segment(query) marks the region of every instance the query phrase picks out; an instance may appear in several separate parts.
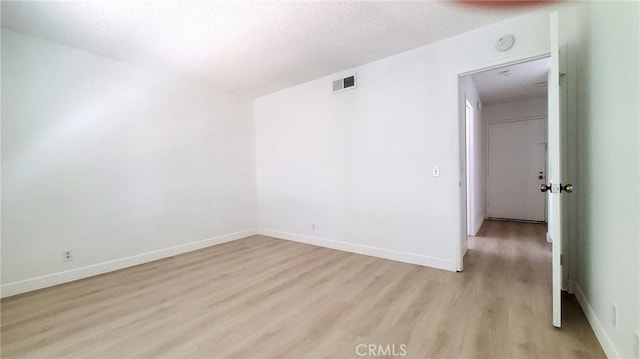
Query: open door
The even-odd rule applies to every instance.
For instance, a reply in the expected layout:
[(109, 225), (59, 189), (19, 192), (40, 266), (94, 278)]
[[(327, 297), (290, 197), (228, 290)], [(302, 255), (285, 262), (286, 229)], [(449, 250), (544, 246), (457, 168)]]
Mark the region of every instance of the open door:
[(562, 194), (572, 192), (572, 185), (563, 183), (563, 150), (564, 143), (562, 133), (561, 103), (562, 99), (561, 92), (561, 62), (558, 35), (558, 14), (553, 12), (550, 19), (550, 69), (548, 79), (548, 178), (549, 183), (542, 185), (541, 190), (548, 193), (548, 238), (552, 243), (552, 286), (553, 324), (556, 328), (561, 326), (561, 299), (562, 277), (562, 252), (564, 236), (563, 227)]

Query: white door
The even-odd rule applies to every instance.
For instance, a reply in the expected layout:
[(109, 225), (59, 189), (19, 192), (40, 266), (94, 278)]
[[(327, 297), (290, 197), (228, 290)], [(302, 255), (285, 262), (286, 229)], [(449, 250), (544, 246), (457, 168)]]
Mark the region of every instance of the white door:
[(546, 118), (534, 119), (492, 124), (488, 125), (488, 161), (487, 212), (489, 218), (502, 218), (519, 220), (540, 221), (545, 221), (545, 196), (539, 190), (539, 184), (544, 181), (546, 170), (545, 166), (546, 146)]
[(561, 327), (561, 302), (562, 270), (561, 253), (563, 246), (564, 235), (562, 230), (563, 226), (562, 209), (562, 195), (571, 191), (571, 185), (563, 183), (563, 165), (562, 161), (563, 147), (561, 107), (560, 74), (561, 70), (560, 66), (561, 62), (559, 50), (558, 29), (558, 13), (552, 13), (550, 20), (550, 70), (548, 78), (548, 174), (547, 182), (548, 188), (548, 238), (552, 243), (552, 284), (553, 326)]

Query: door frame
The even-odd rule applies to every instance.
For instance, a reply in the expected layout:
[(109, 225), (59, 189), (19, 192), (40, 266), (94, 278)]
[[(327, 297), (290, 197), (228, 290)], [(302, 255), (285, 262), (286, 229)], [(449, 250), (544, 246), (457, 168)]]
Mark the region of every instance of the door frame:
[[(551, 129), (550, 122), (554, 124), (553, 138), (559, 140), (560, 149), (559, 158), (560, 167), (558, 176), (552, 175), (551, 163), (547, 162), (547, 183), (553, 183), (552, 193), (558, 194), (558, 201), (553, 201), (548, 197), (548, 211), (553, 207), (559, 215), (548, 212), (548, 236), (551, 231), (561, 240), (553, 241), (552, 262), (552, 275), (553, 325), (559, 328), (561, 324), (561, 291), (573, 292), (573, 278), (571, 268), (574, 262), (571, 258), (575, 250), (570, 242), (575, 235), (575, 228), (571, 228), (570, 223), (573, 217), (575, 222), (575, 214), (569, 211), (571, 200), (564, 205), (557, 205), (563, 200), (559, 195), (561, 191), (560, 185), (561, 181), (569, 181), (569, 177), (575, 179), (575, 168), (571, 168), (571, 152), (575, 150), (575, 136), (569, 136), (568, 129), (575, 125), (575, 113), (572, 114), (569, 97), (576, 96), (566, 84), (567, 79), (575, 85), (575, 75), (569, 66), (570, 61), (574, 66), (575, 56), (568, 56), (567, 45), (561, 43), (557, 12), (552, 12), (550, 16), (550, 40), (549, 47), (546, 51), (507, 58), (489, 65), (478, 67), (458, 74), (458, 130), (460, 135), (459, 148), (459, 171), (460, 237), (457, 244), (458, 249), (461, 247), (466, 233), (466, 194), (467, 188), (465, 172), (466, 161), (465, 156), (466, 151), (464, 137), (464, 109), (460, 98), (462, 77), (479, 72), (546, 57), (552, 58), (549, 79), (550, 84), (555, 84), (547, 89), (547, 95), (550, 107), (553, 98), (557, 95), (557, 103), (549, 110), (547, 122), (548, 136), (548, 150), (551, 145)], [(455, 259), (459, 270), (463, 269), (463, 255), (458, 251), (459, 256)], [(551, 120), (555, 112), (560, 116), (557, 123)], [(553, 232), (551, 229), (551, 218), (554, 218)], [(552, 158), (547, 151), (548, 159)]]
[(551, 56), (550, 50), (539, 53), (531, 54), (513, 58), (506, 59), (460, 72), (457, 74), (458, 82), (458, 120), (459, 152), (458, 164), (459, 174), (459, 202), (460, 206), (459, 211), (460, 215), (459, 228), (459, 237), (456, 243), (456, 270), (462, 272), (464, 267), (463, 259), (466, 252), (466, 248), (468, 236), (467, 219), (467, 194), (468, 190), (467, 175), (467, 158), (466, 154), (467, 150), (466, 142), (466, 96), (462, 88), (461, 83), (462, 78), (466, 76), (498, 68), (527, 62), (549, 57)]
[[(467, 219), (466, 223), (467, 227), (467, 236), (471, 235), (473, 223), (470, 223), (470, 215), (472, 214), (475, 207), (473, 201), (473, 191), (469, 191), (469, 183), (471, 179), (471, 173), (474, 171), (470, 171), (469, 167), (473, 165), (470, 159), (471, 148), (473, 147), (472, 140), (473, 136), (471, 135), (473, 127), (473, 121), (475, 121), (473, 114), (473, 107), (469, 101), (469, 98), (465, 95), (465, 146), (465, 154), (466, 158), (465, 165), (465, 172), (466, 178), (465, 182), (467, 185), (466, 197), (467, 205)], [(466, 251), (467, 243), (462, 250)]]

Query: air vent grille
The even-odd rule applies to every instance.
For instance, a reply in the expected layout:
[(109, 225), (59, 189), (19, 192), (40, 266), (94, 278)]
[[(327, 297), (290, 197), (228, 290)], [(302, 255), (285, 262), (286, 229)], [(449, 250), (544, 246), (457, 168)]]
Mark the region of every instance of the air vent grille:
[(332, 86), (332, 92), (334, 93), (343, 91), (355, 88), (356, 86), (356, 75), (354, 74), (343, 78), (333, 81)]

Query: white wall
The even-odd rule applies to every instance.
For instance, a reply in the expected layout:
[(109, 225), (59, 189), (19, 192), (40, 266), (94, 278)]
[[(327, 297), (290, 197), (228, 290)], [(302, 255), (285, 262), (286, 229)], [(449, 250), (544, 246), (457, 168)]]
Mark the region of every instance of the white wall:
[[(460, 213), (460, 189), (461, 173), (458, 106), (458, 74), (478, 68), (548, 52), (548, 13), (519, 17), (355, 68), (358, 76), (358, 89), (335, 94), (330, 93), (331, 81), (350, 71), (323, 78), (259, 98), (255, 102), (259, 220), (260, 231), (266, 234), (448, 269), (455, 270), (460, 236), (465, 231), (464, 215)], [(517, 38), (515, 45), (509, 52), (497, 52), (493, 46), (500, 36), (511, 33)], [(432, 168), (440, 165), (441, 177), (432, 177)]]
[(473, 123), (468, 134), (471, 140), (467, 143), (471, 146), (470, 157), (471, 166), (467, 168), (468, 176), (472, 181), (467, 184), (468, 196), (470, 200), (467, 204), (469, 215), (467, 229), (467, 234), (473, 236), (477, 233), (486, 217), (486, 155), (485, 151), (486, 143), (486, 132), (482, 117), (482, 112), (478, 106), (480, 100), (474, 83), (471, 76), (463, 76), (460, 80), (460, 88), (463, 98), (461, 102), (466, 108), (465, 99), (468, 101), (472, 108)]
[(500, 104), (484, 106), (482, 109), (482, 116), (484, 124), (498, 123), (521, 119), (547, 117), (547, 97), (540, 97), (531, 99)]
[[(576, 293), (595, 332), (610, 357), (638, 358), (639, 344), (636, 336), (640, 329), (640, 244), (639, 173), (640, 73), (639, 69), (640, 53), (640, 4), (636, 2), (616, 3), (591, 3), (590, 19), (586, 47), (581, 59), (581, 70), (578, 87), (581, 103), (579, 121), (579, 183), (574, 192), (579, 198), (579, 247), (577, 288)], [(612, 304), (617, 305), (618, 325), (614, 328), (612, 320)]]
[[(163, 74), (152, 72), (114, 60), (3, 29), (2, 38), (2, 273), (3, 296), (110, 270), (252, 234), (256, 232), (255, 139), (252, 101)], [(74, 261), (62, 263), (63, 249), (73, 249)]]

